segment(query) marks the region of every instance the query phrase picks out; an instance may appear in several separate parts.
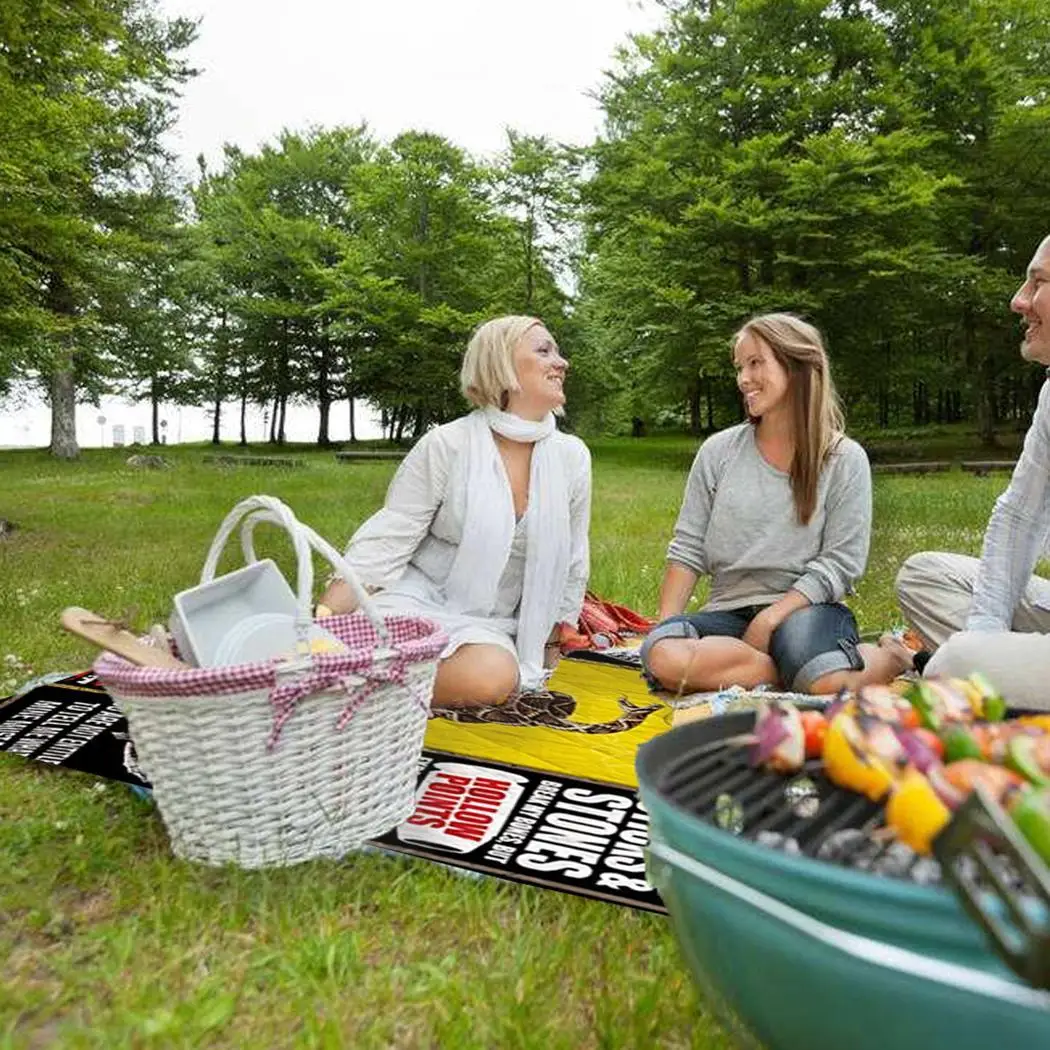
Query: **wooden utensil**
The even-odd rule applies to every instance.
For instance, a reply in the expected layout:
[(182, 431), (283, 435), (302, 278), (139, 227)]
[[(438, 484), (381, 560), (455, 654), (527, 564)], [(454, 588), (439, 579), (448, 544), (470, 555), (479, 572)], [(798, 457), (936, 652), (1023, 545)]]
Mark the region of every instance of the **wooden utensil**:
[(191, 669), (190, 665), (178, 659), (165, 649), (146, 644), (129, 631), (107, 621), (102, 617), (88, 610), (77, 607), (68, 607), (61, 614), (60, 623), (65, 630), (106, 650), (114, 653), (139, 666), (187, 670)]

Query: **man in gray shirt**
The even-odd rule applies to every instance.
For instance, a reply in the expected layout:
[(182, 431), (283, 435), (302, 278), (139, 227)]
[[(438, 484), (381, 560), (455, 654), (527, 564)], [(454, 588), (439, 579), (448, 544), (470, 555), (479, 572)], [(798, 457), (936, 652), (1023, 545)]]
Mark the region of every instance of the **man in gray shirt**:
[[(986, 531), (981, 559), (940, 552), (924, 552), (910, 557), (897, 576), (897, 595), (906, 619), (931, 648), (938, 647), (923, 672), (929, 676), (964, 676), (975, 671), (985, 674), (1010, 702), (1023, 707), (1050, 708), (1050, 581), (1031, 574), (1050, 537), (1050, 381), (1044, 383), (1022, 453), (1006, 491), (998, 498)], [(1050, 235), (1042, 240), (1010, 305), (1027, 322), (1021, 356), (1050, 367)]]

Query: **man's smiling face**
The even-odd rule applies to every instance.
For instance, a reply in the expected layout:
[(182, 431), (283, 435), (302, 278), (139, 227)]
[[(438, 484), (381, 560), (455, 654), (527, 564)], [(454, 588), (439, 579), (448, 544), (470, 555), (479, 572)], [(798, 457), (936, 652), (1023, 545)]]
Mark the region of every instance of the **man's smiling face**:
[(1010, 304), (1011, 309), (1022, 316), (1027, 324), (1021, 350), (1023, 358), (1050, 366), (1050, 236), (1042, 241), (1029, 265), (1025, 281), (1015, 294)]

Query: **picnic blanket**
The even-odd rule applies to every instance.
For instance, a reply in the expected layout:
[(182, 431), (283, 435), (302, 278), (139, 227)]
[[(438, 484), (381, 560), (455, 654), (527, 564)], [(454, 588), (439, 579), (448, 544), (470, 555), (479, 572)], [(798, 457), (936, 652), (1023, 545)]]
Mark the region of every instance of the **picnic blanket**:
[[(646, 880), (644, 850), (648, 840), (648, 817), (637, 800), (634, 758), (639, 745), (670, 728), (676, 700), (650, 695), (627, 651), (562, 661), (545, 691), (525, 694), (498, 708), (436, 713), (429, 723), (419, 767), (416, 812), (403, 824), (373, 842), (375, 847), (517, 882), (537, 885), (646, 910), (664, 911), (658, 895)], [(29, 760), (121, 781), (142, 791), (149, 788), (148, 773), (139, 766), (126, 721), (90, 671), (37, 685), (21, 696), (0, 702), (0, 750)], [(702, 697), (701, 713), (754, 705), (760, 697), (739, 690)], [(484, 795), (486, 806), (470, 804)]]

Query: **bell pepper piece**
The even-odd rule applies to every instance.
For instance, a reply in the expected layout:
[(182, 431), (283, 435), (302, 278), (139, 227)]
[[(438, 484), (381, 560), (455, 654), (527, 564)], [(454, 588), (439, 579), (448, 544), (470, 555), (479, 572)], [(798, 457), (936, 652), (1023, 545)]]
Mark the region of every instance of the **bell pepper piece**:
[(935, 694), (930, 688), (928, 683), (920, 679), (915, 681), (905, 693), (905, 697), (917, 712), (922, 726), (936, 731), (940, 728), (941, 720), (939, 716), (937, 698)]
[(1001, 721), (1005, 717), (1006, 707), (1005, 700), (985, 676), (978, 672), (973, 672), (966, 680), (965, 685), (974, 704), (976, 717), (991, 722)]
[(886, 815), (887, 824), (894, 830), (898, 838), (918, 853), (930, 854), (932, 841), (951, 819), (951, 811), (938, 796), (925, 776), (914, 769), (909, 769), (897, 784), (887, 804)]
[(949, 763), (965, 759), (976, 759), (983, 760), (985, 756), (978, 740), (966, 727), (958, 724), (953, 724), (944, 728), (940, 734), (944, 747), (944, 761)]
[(1031, 789), (1024, 793), (1010, 809), (1010, 814), (1016, 825), (1035, 851), (1046, 863), (1050, 865), (1050, 788)]
[(893, 786), (895, 779), (894, 771), (885, 761), (867, 749), (864, 735), (855, 719), (850, 713), (843, 711), (836, 715), (827, 729), (823, 751), (824, 768), (830, 780), (839, 786), (865, 795), (873, 801), (880, 801)]
[(1040, 715), (1030, 715), (1022, 716), (1016, 719), (1016, 723), (1027, 726), (1039, 728), (1050, 734), (1050, 714), (1042, 714)]
[(1007, 766), (1033, 784), (1040, 787), (1050, 787), (1050, 777), (1042, 770), (1037, 749), (1040, 742), (1037, 738), (1025, 735), (1020, 735), (1012, 738), (1007, 745), (1006, 760)]

